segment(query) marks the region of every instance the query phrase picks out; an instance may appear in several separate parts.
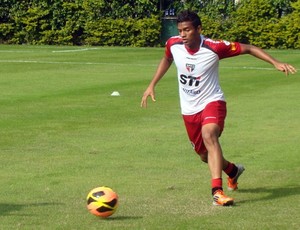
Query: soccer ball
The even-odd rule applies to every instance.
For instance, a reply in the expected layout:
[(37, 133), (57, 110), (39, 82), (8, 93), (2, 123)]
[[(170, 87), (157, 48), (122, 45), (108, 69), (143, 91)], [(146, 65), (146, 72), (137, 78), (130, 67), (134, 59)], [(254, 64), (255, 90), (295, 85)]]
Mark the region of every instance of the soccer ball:
[(87, 208), (91, 214), (104, 218), (108, 217), (115, 213), (116, 210), (118, 206), (118, 195), (111, 188), (104, 186), (103, 186), (92, 189), (87, 196)]

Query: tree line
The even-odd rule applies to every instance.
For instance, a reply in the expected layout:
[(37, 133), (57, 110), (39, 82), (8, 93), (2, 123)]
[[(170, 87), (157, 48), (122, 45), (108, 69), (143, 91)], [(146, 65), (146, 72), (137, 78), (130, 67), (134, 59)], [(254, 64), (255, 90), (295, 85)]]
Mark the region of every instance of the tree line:
[(203, 34), (214, 39), (222, 38), (228, 40), (254, 44), (263, 48), (300, 48), (300, 0), (193, 0), (72, 0), (0, 0), (0, 43), (7, 44), (36, 44), (59, 45), (88, 45), (111, 46), (161, 46), (162, 18), (171, 17), (183, 9), (192, 9), (200, 15), (203, 25)]

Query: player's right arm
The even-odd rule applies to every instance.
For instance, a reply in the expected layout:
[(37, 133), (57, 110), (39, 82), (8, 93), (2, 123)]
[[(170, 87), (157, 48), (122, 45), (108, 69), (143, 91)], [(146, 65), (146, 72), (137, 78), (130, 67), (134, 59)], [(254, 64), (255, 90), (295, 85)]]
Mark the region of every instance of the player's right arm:
[(161, 60), (153, 77), (153, 78), (150, 83), (143, 95), (141, 102), (141, 107), (147, 107), (147, 98), (150, 96), (153, 102), (154, 100), (155, 102), (155, 86), (164, 75), (167, 71), (171, 65), (174, 59), (164, 56)]

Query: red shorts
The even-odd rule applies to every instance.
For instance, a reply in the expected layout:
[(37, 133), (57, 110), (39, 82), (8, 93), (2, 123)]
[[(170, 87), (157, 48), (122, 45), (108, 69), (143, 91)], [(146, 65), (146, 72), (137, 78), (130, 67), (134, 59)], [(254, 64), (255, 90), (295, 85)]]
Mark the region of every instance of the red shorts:
[(183, 118), (187, 132), (187, 133), (195, 151), (200, 155), (201, 154), (206, 154), (207, 150), (204, 144), (202, 137), (202, 127), (206, 124), (210, 123), (214, 123), (218, 125), (220, 128), (221, 134), (224, 128), (225, 119), (227, 110), (226, 109), (226, 102), (224, 101), (216, 101), (208, 104), (207, 105), (201, 112), (191, 115), (183, 115)]

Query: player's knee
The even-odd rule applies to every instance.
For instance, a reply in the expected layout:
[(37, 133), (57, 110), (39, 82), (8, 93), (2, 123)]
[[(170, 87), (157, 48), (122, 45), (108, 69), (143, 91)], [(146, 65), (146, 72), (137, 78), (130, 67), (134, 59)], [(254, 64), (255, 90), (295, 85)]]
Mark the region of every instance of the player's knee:
[(205, 144), (211, 144), (218, 140), (219, 135), (219, 131), (218, 127), (214, 126), (216, 127), (204, 129), (202, 131), (202, 137)]
[(203, 132), (202, 135), (203, 140), (206, 145), (209, 144), (213, 143), (217, 136), (212, 132)]

